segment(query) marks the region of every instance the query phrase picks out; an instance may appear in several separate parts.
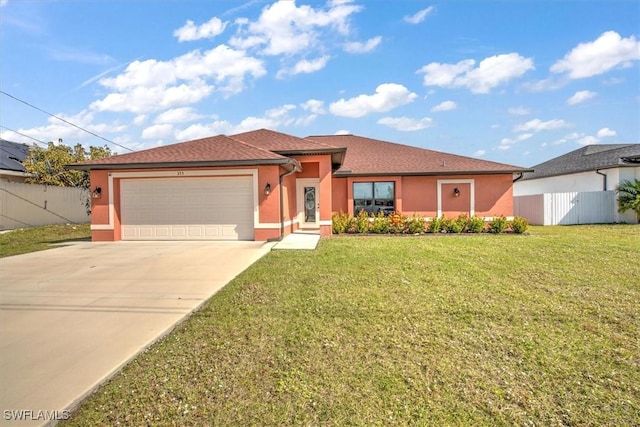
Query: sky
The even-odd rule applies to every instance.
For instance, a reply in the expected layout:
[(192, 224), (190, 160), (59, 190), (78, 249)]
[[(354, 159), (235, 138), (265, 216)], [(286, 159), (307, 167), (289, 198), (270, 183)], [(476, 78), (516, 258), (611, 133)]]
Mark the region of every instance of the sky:
[[(0, 90), (0, 137), (13, 141), (31, 143), (63, 140), (66, 145), (109, 146), (116, 154), (205, 137), (267, 128), (298, 136), (347, 133), (520, 166), (532, 166), (589, 144), (640, 143), (640, 2), (634, 0), (408, 1), (357, 0), (351, 1), (111, 0), (0, 0)], [(93, 133), (88, 133), (38, 110), (44, 110)]]

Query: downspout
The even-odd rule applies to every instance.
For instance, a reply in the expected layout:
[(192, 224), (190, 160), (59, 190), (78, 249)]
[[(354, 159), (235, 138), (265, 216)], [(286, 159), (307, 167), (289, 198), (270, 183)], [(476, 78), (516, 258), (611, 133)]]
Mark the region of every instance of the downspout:
[(279, 200), (280, 204), (280, 236), (278, 240), (282, 240), (284, 236), (284, 202), (283, 181), (285, 177), (297, 172), (297, 167), (294, 165), (293, 169), (284, 173), (279, 175), (279, 192), (280, 196)]
[(518, 172), (519, 176), (511, 181), (514, 183), (518, 181), (524, 177), (524, 173), (522, 172)]
[(603, 176), (603, 191), (607, 191), (607, 175), (599, 171), (601, 170), (597, 169), (596, 170), (595, 172), (600, 175)]

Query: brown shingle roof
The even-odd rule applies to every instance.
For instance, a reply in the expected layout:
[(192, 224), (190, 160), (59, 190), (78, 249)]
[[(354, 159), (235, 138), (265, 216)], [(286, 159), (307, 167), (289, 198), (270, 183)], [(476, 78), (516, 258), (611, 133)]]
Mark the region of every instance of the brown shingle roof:
[(272, 152), (223, 135), (211, 137), (169, 145), (85, 162), (69, 166), (79, 166), (83, 169), (94, 169), (100, 166), (133, 165), (162, 165), (182, 163), (212, 164), (233, 162), (234, 164), (289, 163), (291, 159)]
[(266, 129), (260, 129), (230, 136), (233, 138), (270, 151), (286, 153), (308, 151), (328, 151), (326, 152), (336, 151), (336, 148), (321, 142), (314, 141)]
[(307, 139), (337, 147), (347, 147), (346, 155), (341, 167), (335, 172), (335, 176), (346, 175), (374, 175), (389, 174), (410, 175), (478, 173), (505, 173), (522, 172), (526, 169), (510, 165), (451, 154), (363, 137), (352, 135), (332, 135), (330, 136), (309, 136)]

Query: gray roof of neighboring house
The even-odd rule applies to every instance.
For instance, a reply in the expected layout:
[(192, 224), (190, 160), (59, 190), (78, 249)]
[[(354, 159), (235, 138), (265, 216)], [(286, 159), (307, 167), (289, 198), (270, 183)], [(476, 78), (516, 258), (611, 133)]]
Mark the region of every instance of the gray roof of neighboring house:
[(620, 167), (635, 167), (640, 166), (640, 144), (597, 144), (595, 145), (589, 145), (552, 159), (532, 167), (534, 172), (525, 173), (523, 180), (528, 180), (591, 171)]
[(8, 141), (0, 138), (0, 169), (21, 172), (26, 172), (26, 171), (22, 163), (26, 158), (30, 149), (29, 145)]

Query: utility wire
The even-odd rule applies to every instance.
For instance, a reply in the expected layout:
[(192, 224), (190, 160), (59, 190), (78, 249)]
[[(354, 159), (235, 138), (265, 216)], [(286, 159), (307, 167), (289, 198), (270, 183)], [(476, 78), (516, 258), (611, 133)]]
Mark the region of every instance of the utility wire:
[(13, 99), (37, 110), (50, 116), (55, 118), (80, 130), (90, 134), (107, 142), (127, 150), (133, 152), (134, 150), (101, 136), (93, 132), (83, 128), (71, 122), (53, 114), (46, 111), (34, 105), (27, 102), (8, 93), (4, 91), (0, 90), (0, 93)]
[(37, 143), (44, 144), (42, 145), (47, 146), (48, 144), (43, 141), (39, 140), (35, 138), (25, 134), (12, 129), (2, 125), (0, 125), (0, 128), (2, 128), (22, 136), (33, 140)]

